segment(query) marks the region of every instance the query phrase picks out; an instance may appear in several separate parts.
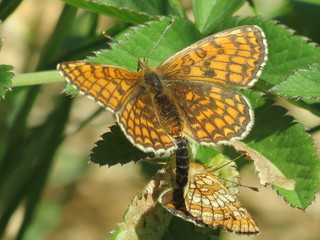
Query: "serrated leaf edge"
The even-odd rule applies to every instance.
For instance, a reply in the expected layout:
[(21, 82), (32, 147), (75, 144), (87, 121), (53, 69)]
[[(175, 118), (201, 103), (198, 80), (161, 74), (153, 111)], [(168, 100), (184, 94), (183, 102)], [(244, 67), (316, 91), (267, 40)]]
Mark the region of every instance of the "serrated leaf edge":
[[(273, 93), (278, 96), (283, 97), (287, 99), (304, 100), (311, 100), (315, 101), (320, 99), (320, 96), (318, 97), (299, 96), (292, 96), (284, 95), (280, 93), (277, 92), (277, 88), (288, 81), (290, 80), (288, 78), (293, 76), (294, 75), (289, 75), (285, 77), (285, 79), (278, 84), (271, 88), (269, 91)], [(311, 67), (316, 64), (319, 64), (320, 62), (314, 62), (307, 65), (307, 68), (301, 68), (293, 70), (291, 71), (295, 72), (292, 74), (296, 74), (300, 72), (298, 71), (307, 70), (311, 70)]]
[(126, 7), (121, 7), (113, 4), (105, 3), (94, 0), (90, 0), (87, 2), (91, 2), (96, 4), (105, 6), (110, 7), (111, 7), (121, 10), (126, 10), (131, 12), (134, 13), (150, 17), (151, 18), (155, 17), (156, 16), (158, 15), (153, 16), (155, 15), (150, 15), (145, 12), (140, 12), (136, 10)]
[[(278, 185), (279, 186), (288, 190), (294, 190), (295, 188), (296, 181), (295, 180), (286, 178), (276, 166), (272, 164), (269, 160), (260, 154), (256, 151), (247, 146), (245, 143), (238, 141), (234, 141), (229, 143), (238, 151), (247, 152), (250, 159), (254, 161), (253, 162), (258, 173), (261, 185), (272, 184)], [(259, 159), (259, 161), (255, 161), (254, 159)]]

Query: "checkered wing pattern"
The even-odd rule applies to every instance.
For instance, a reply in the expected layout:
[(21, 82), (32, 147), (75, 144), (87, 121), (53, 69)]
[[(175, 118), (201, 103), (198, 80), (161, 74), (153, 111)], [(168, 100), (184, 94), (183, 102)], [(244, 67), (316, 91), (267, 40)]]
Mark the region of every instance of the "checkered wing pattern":
[(219, 227), (227, 231), (230, 231), (238, 233), (251, 234), (255, 234), (259, 233), (259, 229), (249, 213), (231, 193), (220, 183), (216, 177), (212, 174), (202, 165), (194, 163), (191, 163), (189, 174), (189, 179), (188, 186), (185, 186), (184, 195), (186, 210), (198, 221), (204, 224), (215, 228)]
[(156, 70), (164, 73), (164, 78), (172, 80), (201, 81), (215, 82), (224, 85), (239, 87), (248, 87), (253, 85), (260, 75), (261, 71), (267, 60), (267, 45), (263, 31), (257, 26), (241, 26), (236, 28), (230, 29), (214, 34), (199, 41), (176, 54), (162, 63)]
[(124, 104), (131, 98), (137, 95), (139, 81), (138, 80), (140, 77), (138, 73), (123, 68), (106, 65), (103, 65), (79, 61), (67, 62), (58, 65), (58, 70), (65, 76), (68, 83), (72, 85), (81, 93), (98, 102), (99, 104), (113, 112), (119, 111)]
[(192, 162), (190, 164), (189, 171), (188, 182), (184, 189), (170, 189), (166, 191), (160, 196), (159, 201), (166, 209), (174, 215), (202, 227), (219, 228), (228, 231), (246, 235), (259, 234), (260, 230), (250, 214), (241, 204), (226, 188), (219, 180), (202, 165)]
[(133, 143), (141, 149), (147, 151), (155, 151), (158, 153), (164, 153), (169, 150), (175, 147), (173, 140), (164, 130), (160, 124), (155, 112), (151, 103), (151, 99), (150, 95), (142, 92), (140, 95), (132, 99), (128, 102), (126, 104), (117, 115), (118, 121), (120, 125), (129, 138)]
[(228, 141), (232, 139), (240, 139), (244, 137), (252, 127), (253, 114), (249, 103), (242, 95), (226, 87), (220, 85), (209, 83), (204, 83), (200, 84), (196, 82), (176, 81), (169, 84), (174, 94), (173, 95), (183, 117), (184, 123), (184, 133), (195, 141), (204, 144), (214, 144)]

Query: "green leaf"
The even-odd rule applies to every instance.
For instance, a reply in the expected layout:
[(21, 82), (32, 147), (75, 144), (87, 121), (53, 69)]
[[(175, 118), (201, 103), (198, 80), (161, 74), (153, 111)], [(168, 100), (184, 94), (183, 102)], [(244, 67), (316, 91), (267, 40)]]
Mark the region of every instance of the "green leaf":
[(13, 67), (9, 65), (0, 65), (0, 97), (4, 97), (7, 90), (10, 90), (12, 85), (11, 81), (15, 75), (11, 70), (13, 70)]
[(215, 1), (209, 0), (194, 0), (194, 7), (195, 23), (200, 32), (206, 35), (212, 32), (217, 26), (223, 22), (229, 17), (244, 4), (245, 0), (213, 0)]
[(146, 153), (142, 151), (137, 148), (126, 138), (124, 134), (121, 130), (119, 126), (113, 126), (110, 128), (110, 132), (104, 133), (102, 136), (102, 140), (100, 140), (96, 143), (96, 147), (92, 148), (92, 153), (90, 156), (90, 161), (97, 164), (102, 165), (106, 165), (111, 166), (115, 165), (119, 163), (122, 165), (131, 161), (137, 161), (141, 159), (145, 159), (145, 158), (155, 156), (151, 153)]
[(265, 99), (263, 98), (261, 93), (256, 91), (248, 90), (243, 90), (239, 92), (249, 100), (250, 104), (251, 105), (253, 109), (257, 109), (259, 107), (263, 106), (265, 103)]
[[(143, 25), (127, 31), (115, 38), (118, 40), (122, 39), (122, 44), (127, 50), (115, 43), (112, 46), (112, 50), (108, 50), (100, 52), (93, 58), (87, 59), (91, 62), (114, 65), (127, 68), (136, 71), (137, 67), (137, 57), (142, 58), (146, 58), (158, 40), (171, 19), (171, 18), (164, 17), (159, 21), (154, 21), (147, 25)], [(201, 38), (200, 34), (196, 29), (192, 23), (187, 20), (175, 19), (174, 23), (166, 33), (164, 37), (156, 47), (152, 53), (148, 62), (152, 66), (156, 66), (177, 52), (190, 45)], [(129, 50), (134, 54), (129, 54), (128, 50)]]
[(155, 0), (132, 0), (128, 1), (110, 0), (96, 0), (96, 2), (98, 2), (102, 3), (106, 5), (112, 5), (117, 7), (121, 9), (121, 8), (125, 8), (130, 9), (136, 11), (140, 11), (145, 13), (149, 15), (159, 15), (165, 12), (163, 12), (163, 11), (167, 4), (167, 1)]
[(256, 109), (255, 114), (256, 119), (254, 127), (248, 137), (244, 139), (243, 143), (232, 143), (236, 149), (248, 152), (249, 156), (253, 159), (262, 183), (268, 183), (278, 190), (276, 191), (284, 197), (285, 201), (289, 202), (292, 206), (304, 209), (314, 200), (316, 194), (319, 190), (320, 183), (319, 176), (320, 167), (319, 160), (317, 156), (317, 150), (314, 145), (314, 141), (301, 124), (293, 122), (293, 117), (285, 115), (286, 110), (278, 106), (273, 106), (271, 101), (267, 101), (265, 105)]
[(62, 91), (68, 95), (73, 96), (77, 96), (81, 94), (76, 90), (76, 89), (75, 87), (69, 84), (68, 84), (64, 87), (66, 88)]
[(136, 24), (139, 24), (149, 20), (153, 17), (157, 15), (164, 15), (169, 7), (167, 1), (153, 0), (132, 0), (128, 1), (108, 0), (97, 0), (93, 1), (83, 0), (62, 0), (65, 2), (79, 8), (83, 8), (95, 12), (95, 13), (109, 16), (117, 18), (125, 22)]
[(320, 97), (320, 63), (316, 63), (311, 65), (308, 69), (300, 69), (296, 72), (289, 76), (288, 79), (275, 86), (273, 89), (278, 95), (285, 97), (297, 98), (302, 99), (308, 99), (312, 98), (319, 99)]
[(193, 157), (191, 158), (195, 160), (193, 161), (199, 162), (204, 165), (209, 165), (211, 159), (217, 156), (217, 155), (221, 153), (217, 151), (214, 148), (197, 144), (188, 144), (191, 145), (192, 151), (191, 150)]

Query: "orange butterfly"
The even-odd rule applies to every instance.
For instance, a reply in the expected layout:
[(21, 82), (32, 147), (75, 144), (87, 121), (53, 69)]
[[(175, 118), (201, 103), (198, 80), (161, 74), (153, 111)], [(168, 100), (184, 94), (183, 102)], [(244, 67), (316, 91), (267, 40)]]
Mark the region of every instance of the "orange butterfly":
[(250, 104), (245, 97), (230, 88), (248, 88), (256, 82), (267, 59), (267, 43), (263, 32), (258, 26), (241, 26), (217, 33), (201, 40), (175, 54), (155, 68), (150, 66), (144, 61), (138, 61), (139, 71), (135, 72), (121, 67), (78, 61), (62, 63), (58, 65), (58, 69), (66, 78), (69, 83), (77, 88), (80, 92), (95, 100), (101, 105), (114, 113), (121, 128), (132, 143), (144, 151), (152, 151), (156, 153), (164, 153), (177, 147), (175, 139), (185, 137), (202, 144), (211, 145), (231, 140), (244, 138), (248, 133), (253, 123), (253, 116)]
[(235, 232), (239, 234), (259, 234), (260, 231), (257, 225), (249, 213), (240, 203), (217, 178), (202, 165), (191, 161), (189, 168), (188, 181), (184, 189), (171, 189), (164, 192), (159, 198), (159, 202), (170, 212), (174, 215), (202, 227), (221, 228), (227, 231)]

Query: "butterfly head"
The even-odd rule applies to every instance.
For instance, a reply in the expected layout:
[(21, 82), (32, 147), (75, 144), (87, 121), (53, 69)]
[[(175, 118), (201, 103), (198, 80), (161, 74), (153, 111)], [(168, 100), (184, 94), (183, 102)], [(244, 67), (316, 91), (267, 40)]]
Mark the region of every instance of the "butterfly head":
[(138, 59), (138, 61), (137, 72), (141, 71), (141, 70), (146, 68), (148, 65), (148, 59), (144, 58), (142, 59)]

